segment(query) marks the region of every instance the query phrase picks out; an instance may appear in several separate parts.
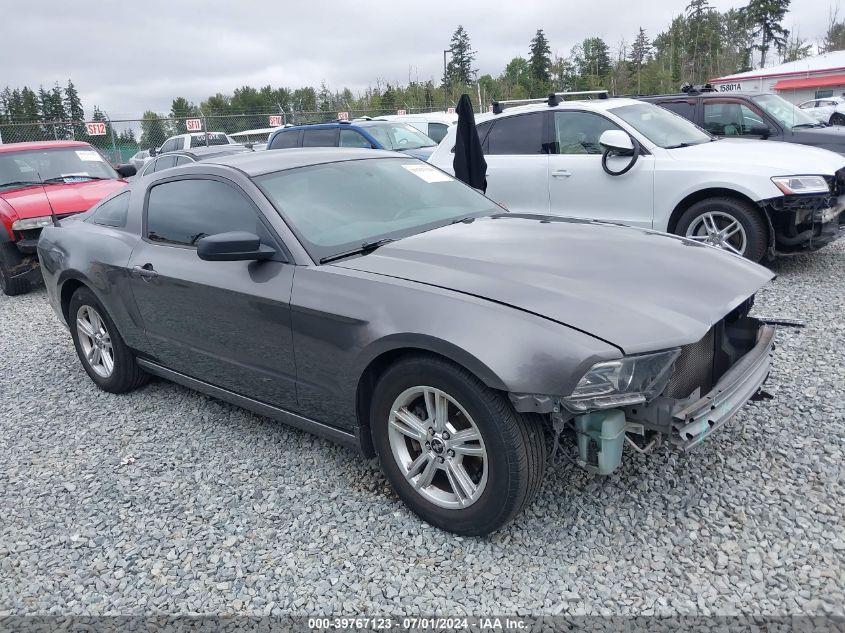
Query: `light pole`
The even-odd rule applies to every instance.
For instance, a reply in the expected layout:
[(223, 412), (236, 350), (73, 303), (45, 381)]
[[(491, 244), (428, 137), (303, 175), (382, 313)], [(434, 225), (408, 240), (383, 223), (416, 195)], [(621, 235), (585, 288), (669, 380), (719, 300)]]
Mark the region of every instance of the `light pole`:
[(448, 108), (448, 96), (447, 89), (448, 85), (447, 76), (447, 54), (453, 52), (454, 48), (450, 48), (443, 51), (444, 85), (444, 113)]

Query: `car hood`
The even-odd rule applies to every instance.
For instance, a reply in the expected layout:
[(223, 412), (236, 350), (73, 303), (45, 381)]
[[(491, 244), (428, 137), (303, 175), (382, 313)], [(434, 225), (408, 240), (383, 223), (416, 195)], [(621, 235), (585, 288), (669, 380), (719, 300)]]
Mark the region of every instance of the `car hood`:
[(837, 170), (845, 166), (845, 160), (843, 156), (821, 148), (797, 144), (766, 140), (734, 139), (725, 138), (715, 142), (704, 143), (688, 147), (667, 150), (673, 158), (680, 160), (707, 160), (724, 165), (742, 164), (744, 169), (751, 166), (770, 169), (772, 175), (815, 174), (833, 176)]
[(121, 179), (114, 180), (90, 181), (77, 183), (55, 184), (28, 186), (24, 188), (0, 192), (0, 197), (12, 207), (20, 219), (47, 216), (51, 214), (50, 205), (55, 215), (83, 212), (114, 191), (125, 186), (126, 181)]
[[(681, 238), (652, 231), (586, 221), (518, 214), (506, 214), (457, 223), (386, 244), (368, 255), (336, 262), (335, 266), (423, 283), (487, 299), (548, 318), (592, 335), (620, 348), (625, 353), (641, 353), (698, 342), (714, 324), (775, 276), (768, 269), (731, 254)], [(491, 336), (519, 336), (519, 332), (490, 332)]]
[(401, 152), (415, 157), (425, 161), (429, 158), (436, 148), (438, 146), (431, 146), (429, 147), (424, 147), (415, 149), (405, 150), (400, 150)]
[(845, 129), (838, 127), (825, 127), (823, 128), (799, 128), (785, 132), (785, 138), (791, 142), (825, 148), (829, 150), (841, 153), (845, 153)]

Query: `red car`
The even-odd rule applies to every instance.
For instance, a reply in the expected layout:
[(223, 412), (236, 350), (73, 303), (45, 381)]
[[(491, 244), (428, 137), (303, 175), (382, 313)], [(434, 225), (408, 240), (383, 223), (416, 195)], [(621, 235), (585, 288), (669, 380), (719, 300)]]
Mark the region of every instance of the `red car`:
[(121, 164), (116, 171), (90, 144), (78, 141), (50, 141), (0, 144), (0, 288), (7, 295), (18, 295), (28, 291), (32, 282), (40, 277), (36, 247), (41, 228), (52, 222), (51, 213), (60, 218), (86, 211), (103, 198), (126, 184), (122, 178), (135, 174), (135, 167)]

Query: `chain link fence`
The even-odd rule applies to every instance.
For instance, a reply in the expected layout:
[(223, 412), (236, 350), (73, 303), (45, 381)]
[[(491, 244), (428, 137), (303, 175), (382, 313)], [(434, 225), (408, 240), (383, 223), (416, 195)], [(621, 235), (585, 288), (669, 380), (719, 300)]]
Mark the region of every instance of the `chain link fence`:
[(106, 116), (95, 121), (68, 121), (0, 122), (0, 143), (10, 143), (61, 140), (79, 140), (87, 142), (99, 150), (102, 155), (113, 164), (126, 163), (136, 152), (160, 147), (170, 136), (192, 132), (224, 133), (230, 135), (238, 142), (249, 143), (264, 143), (274, 128), (286, 125), (308, 124), (403, 113), (411, 114), (431, 111), (424, 108), (408, 108), (403, 110), (365, 109), (350, 111), (305, 111), (271, 112), (248, 114), (208, 114), (200, 112), (191, 116), (132, 119), (127, 118), (113, 119)]

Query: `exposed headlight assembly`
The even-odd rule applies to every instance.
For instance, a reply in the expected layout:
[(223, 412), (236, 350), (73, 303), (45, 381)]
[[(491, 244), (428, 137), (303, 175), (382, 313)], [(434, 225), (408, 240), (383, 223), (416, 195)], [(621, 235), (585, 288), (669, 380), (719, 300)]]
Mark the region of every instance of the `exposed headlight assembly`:
[(562, 399), (563, 406), (574, 412), (612, 408), (647, 402), (662, 391), (669, 380), (674, 362), (680, 353), (680, 349), (676, 349), (650, 354), (625, 357), (621, 359), (596, 363), (581, 379), (571, 395)]
[(772, 177), (771, 180), (785, 195), (806, 194), (830, 193), (830, 189), (827, 182), (824, 177), (812, 175), (813, 176), (790, 176)]
[(42, 228), (51, 224), (52, 220), (50, 216), (43, 216), (41, 217), (20, 219), (13, 222), (11, 230), (18, 231)]

